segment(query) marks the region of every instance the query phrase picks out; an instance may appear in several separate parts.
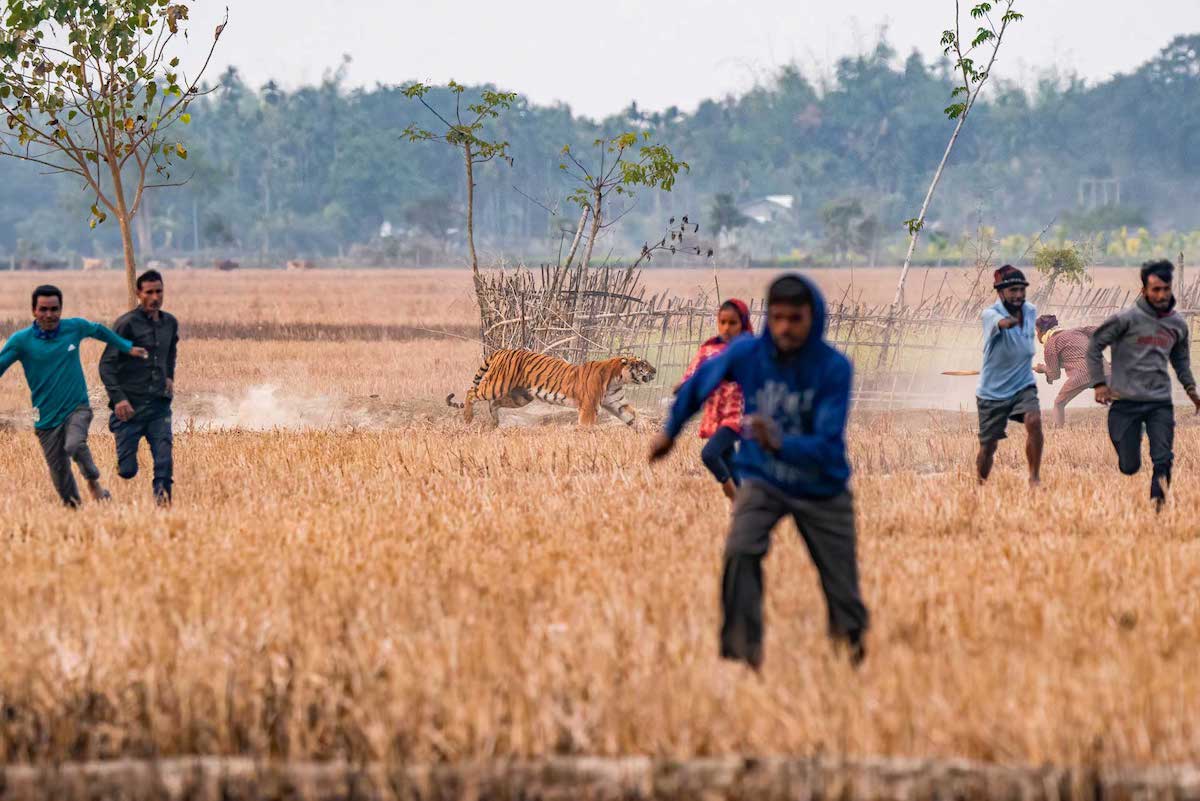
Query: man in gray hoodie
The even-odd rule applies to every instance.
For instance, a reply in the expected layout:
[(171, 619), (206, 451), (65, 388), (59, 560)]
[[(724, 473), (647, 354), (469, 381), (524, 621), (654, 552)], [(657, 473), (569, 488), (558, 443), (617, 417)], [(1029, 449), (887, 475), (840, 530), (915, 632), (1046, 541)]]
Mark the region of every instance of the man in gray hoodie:
[[(1142, 292), (1134, 305), (1110, 317), (1094, 331), (1088, 343), (1087, 362), (1097, 402), (1109, 406), (1108, 429), (1123, 474), (1132, 475), (1140, 470), (1142, 433), (1143, 426), (1149, 439), (1153, 470), (1150, 495), (1159, 510), (1165, 501), (1165, 489), (1170, 483), (1173, 458), (1174, 410), (1168, 361), (1199, 413), (1200, 399), (1190, 365), (1188, 322), (1174, 311), (1175, 301), (1172, 292), (1173, 264), (1164, 260), (1145, 263), (1141, 270)], [(1105, 377), (1102, 350), (1112, 346), (1111, 384)]]

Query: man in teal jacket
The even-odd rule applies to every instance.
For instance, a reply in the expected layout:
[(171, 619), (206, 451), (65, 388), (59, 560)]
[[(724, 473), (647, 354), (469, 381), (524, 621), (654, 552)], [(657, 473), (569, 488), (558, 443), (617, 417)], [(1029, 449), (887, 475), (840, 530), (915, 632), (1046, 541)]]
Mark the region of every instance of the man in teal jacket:
[(93, 415), (90, 406), (86, 382), (80, 360), (80, 343), (85, 337), (99, 339), (135, 356), (145, 358), (146, 352), (102, 325), (78, 318), (62, 319), (62, 293), (57, 287), (45, 285), (36, 288), (32, 296), (33, 324), (9, 337), (0, 353), (0, 376), (17, 361), (21, 362), (38, 416), (35, 427), (56, 489), (65, 506), (78, 507), (81, 499), (71, 468), (71, 460), (75, 461), (88, 484), (93, 498), (103, 500), (110, 496), (100, 482), (100, 475), (87, 445), (87, 437)]

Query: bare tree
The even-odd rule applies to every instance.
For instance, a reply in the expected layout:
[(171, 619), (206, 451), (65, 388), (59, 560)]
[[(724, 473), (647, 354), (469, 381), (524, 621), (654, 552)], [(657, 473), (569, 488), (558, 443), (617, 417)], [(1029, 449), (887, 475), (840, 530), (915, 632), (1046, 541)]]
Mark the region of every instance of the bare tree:
[[(965, 46), (961, 34), (961, 13), (960, 0), (955, 0), (955, 20), (953, 29), (944, 31), (941, 41), (945, 54), (955, 58), (954, 73), (962, 79), (952, 92), (952, 104), (945, 109), (946, 116), (956, 124), (927, 192), (917, 217), (904, 221), (911, 239), (898, 282), (894, 305), (901, 306), (904, 302), (904, 286), (914, 253), (934, 194), (956, 143), (971, 111), (990, 76), (1009, 26), (1023, 19), (1023, 15), (1015, 10), (1016, 0), (995, 0), (978, 3), (970, 8), (969, 13), (979, 26), (974, 37)], [(977, 52), (982, 54), (983, 59), (976, 58)], [(976, 65), (986, 61), (982, 68)], [(993, 17), (999, 13), (998, 21)]]
[(586, 165), (568, 144), (560, 151), (566, 159), (558, 166), (578, 182), (579, 186), (568, 198), (582, 209), (567, 264), (571, 263), (590, 217), (591, 225), (580, 270), (586, 270), (590, 263), (596, 241), (602, 229), (618, 221), (622, 215), (617, 215), (610, 221), (606, 220), (608, 205), (614, 196), (632, 198), (636, 186), (670, 191), (680, 170), (690, 171), (689, 163), (677, 160), (667, 145), (649, 143), (650, 133), (627, 132), (614, 137), (598, 139), (592, 142), (598, 156), (592, 165)]
[(170, 179), (174, 161), (186, 159), (189, 151), (173, 132), (177, 123), (190, 123), (189, 106), (202, 92), (198, 88), (226, 24), (217, 25), (203, 65), (189, 80), (179, 73), (180, 58), (167, 56), (172, 43), (183, 30), (190, 9), (184, 3), (170, 4), (162, 0), (124, 0), (99, 4), (91, 0), (26, 0), (6, 4), (4, 24), (0, 29), (0, 110), (6, 122), (0, 129), (0, 153), (45, 167), (48, 174), (74, 175), (94, 197), (90, 221), (92, 229), (113, 213), (120, 227), (130, 305), (136, 302), (135, 282), (136, 266), (132, 221), (143, 205), (145, 189), (181, 184)]
[(410, 141), (440, 141), (461, 151), (464, 159), (466, 186), (466, 231), (473, 275), (478, 286), (479, 268), (473, 233), (474, 185), (474, 167), (497, 158), (512, 164), (512, 159), (507, 153), (508, 141), (489, 140), (480, 136), (485, 121), (497, 118), (501, 110), (507, 110), (517, 98), (517, 94), (484, 90), (480, 92), (479, 102), (468, 104), (464, 112), (462, 100), (466, 87), (452, 80), (447, 87), (454, 96), (455, 106), (453, 115), (444, 114), (432, 106), (425, 98), (434, 87), (419, 83), (411, 84), (402, 90), (406, 97), (418, 100), (443, 126), (441, 130), (433, 131), (410, 124), (401, 135)]

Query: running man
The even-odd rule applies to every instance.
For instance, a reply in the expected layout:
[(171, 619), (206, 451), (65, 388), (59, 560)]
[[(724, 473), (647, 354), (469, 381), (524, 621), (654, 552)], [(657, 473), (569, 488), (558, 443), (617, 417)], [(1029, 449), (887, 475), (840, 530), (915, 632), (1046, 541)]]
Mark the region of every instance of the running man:
[[(1140, 469), (1143, 426), (1148, 437), (1153, 470), (1151, 479), (1150, 496), (1159, 511), (1163, 506), (1173, 464), (1174, 409), (1168, 363), (1172, 366), (1190, 399), (1200, 414), (1200, 398), (1190, 366), (1188, 323), (1176, 312), (1172, 286), (1174, 267), (1170, 261), (1147, 261), (1141, 269), (1142, 293), (1134, 305), (1112, 316), (1099, 326), (1090, 338), (1087, 359), (1097, 402), (1109, 406), (1108, 431), (1118, 457), (1119, 470), (1126, 475), (1135, 475)], [(1112, 347), (1111, 384), (1104, 374), (1102, 351)]]
[(782, 275), (769, 288), (767, 325), (760, 337), (742, 336), (704, 364), (680, 387), (664, 431), (655, 438), (649, 455), (652, 463), (668, 455), (685, 424), (726, 379), (737, 383), (744, 391), (743, 440), (735, 460), (741, 482), (735, 497), (730, 531), (726, 543), (722, 588), (723, 622), (720, 638), (720, 657), (744, 661), (757, 671), (763, 662), (763, 561), (769, 549), (772, 529), (785, 514), (793, 517), (818, 570), (827, 606), (829, 633), (838, 642), (848, 645), (851, 662), (857, 665), (865, 656), (863, 637), (868, 627), (868, 612), (860, 597), (853, 497), (847, 486), (851, 469), (846, 455), (845, 429), (850, 403), (852, 368), (848, 359), (824, 341), (826, 304), (815, 285), (800, 275)]
[(1034, 371), (1045, 376), (1047, 383), (1051, 385), (1065, 372), (1067, 379), (1055, 398), (1052, 423), (1057, 427), (1065, 426), (1065, 407), (1076, 397), (1092, 386), (1091, 378), (1087, 365), (1087, 348), (1091, 334), (1096, 330), (1095, 326), (1059, 330), (1057, 317), (1053, 315), (1042, 315), (1036, 319), (1037, 339), (1043, 346), (1044, 362), (1035, 366)]
[(1026, 453), (1030, 486), (1040, 484), (1040, 466), (1043, 448), (1043, 435), (1035, 376), (1032, 367), (1036, 311), (1034, 306), (1025, 301), (1027, 282), (1022, 272), (1011, 265), (1005, 265), (994, 272), (994, 287), (998, 294), (998, 302), (982, 312), (983, 336), (983, 362), (977, 392), (980, 447), (977, 458), (978, 481), (983, 484), (990, 474), (999, 441), (1005, 438), (1008, 419), (1023, 423), (1027, 433)]
[(78, 318), (62, 319), (63, 296), (61, 290), (52, 285), (41, 285), (32, 292), (33, 325), (12, 334), (0, 352), (0, 376), (15, 363), (21, 362), (31, 394), (31, 401), (38, 413), (35, 429), (56, 490), (64, 505), (74, 509), (82, 503), (71, 465), (74, 461), (88, 485), (90, 493), (95, 500), (106, 500), (111, 496), (101, 483), (101, 475), (88, 448), (87, 439), (93, 416), (80, 357), (80, 344), (84, 338), (93, 338), (106, 342), (110, 347), (143, 360), (147, 353), (103, 325)]
[(172, 315), (162, 311), (164, 288), (162, 275), (153, 269), (137, 277), (136, 285), (139, 307), (119, 317), (114, 326), (116, 332), (142, 347), (150, 355), (147, 360), (135, 361), (123, 355), (119, 349), (111, 346), (105, 350), (100, 363), (100, 374), (109, 396), (112, 413), (108, 426), (115, 436), (119, 476), (127, 480), (134, 478), (138, 471), (138, 447), (142, 437), (148, 441), (153, 461), (153, 494), (157, 503), (165, 506), (171, 503), (173, 484), (173, 460), (172, 405), (178, 340), (178, 323)]

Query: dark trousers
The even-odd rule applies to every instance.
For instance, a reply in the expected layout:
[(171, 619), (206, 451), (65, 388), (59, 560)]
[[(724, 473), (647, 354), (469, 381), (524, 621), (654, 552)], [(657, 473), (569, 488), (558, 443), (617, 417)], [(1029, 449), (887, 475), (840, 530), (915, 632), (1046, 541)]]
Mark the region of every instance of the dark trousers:
[(1150, 497), (1157, 500), (1165, 497), (1164, 487), (1170, 484), (1173, 461), (1173, 442), (1175, 425), (1173, 401), (1153, 401), (1149, 402), (1122, 400), (1115, 400), (1110, 407), (1108, 417), (1108, 427), (1110, 438), (1117, 452), (1120, 471), (1126, 475), (1134, 475), (1139, 471), (1141, 464), (1141, 448), (1143, 428), (1149, 440), (1150, 456), (1153, 468)]
[(727, 480), (733, 480), (735, 484), (739, 483), (733, 469), (733, 460), (740, 437), (738, 433), (729, 427), (721, 426), (712, 435), (701, 451), (701, 457), (704, 464), (720, 484), (724, 484)]
[(836, 639), (844, 639), (857, 649), (869, 623), (869, 616), (860, 594), (856, 553), (856, 529), (852, 495), (848, 491), (832, 498), (816, 500), (789, 497), (773, 486), (750, 479), (740, 487), (733, 508), (731, 528), (726, 544), (722, 589), (723, 619), (720, 650), (721, 657), (744, 660), (754, 666), (761, 665), (764, 633), (763, 606), (764, 581), (761, 562), (769, 551), (772, 529), (783, 516), (791, 514), (818, 571), (827, 606), (829, 633)]
[(95, 464), (87, 444), (87, 437), (93, 418), (93, 411), (89, 406), (81, 405), (70, 414), (63, 423), (54, 428), (36, 430), (55, 488), (64, 504), (70, 507), (80, 506), (81, 498), (72, 470), (71, 461), (75, 462), (84, 478), (89, 481), (100, 479), (100, 473)]
[(132, 479), (138, 474), (138, 448), (142, 437), (148, 441), (153, 461), (153, 490), (155, 498), (160, 502), (169, 502), (172, 494), (173, 478), (173, 441), (171, 413), (169, 407), (165, 411), (159, 410), (146, 414), (140, 412), (128, 421), (120, 421), (114, 413), (110, 418), (109, 427), (115, 437), (118, 467), (118, 473), (122, 479)]

